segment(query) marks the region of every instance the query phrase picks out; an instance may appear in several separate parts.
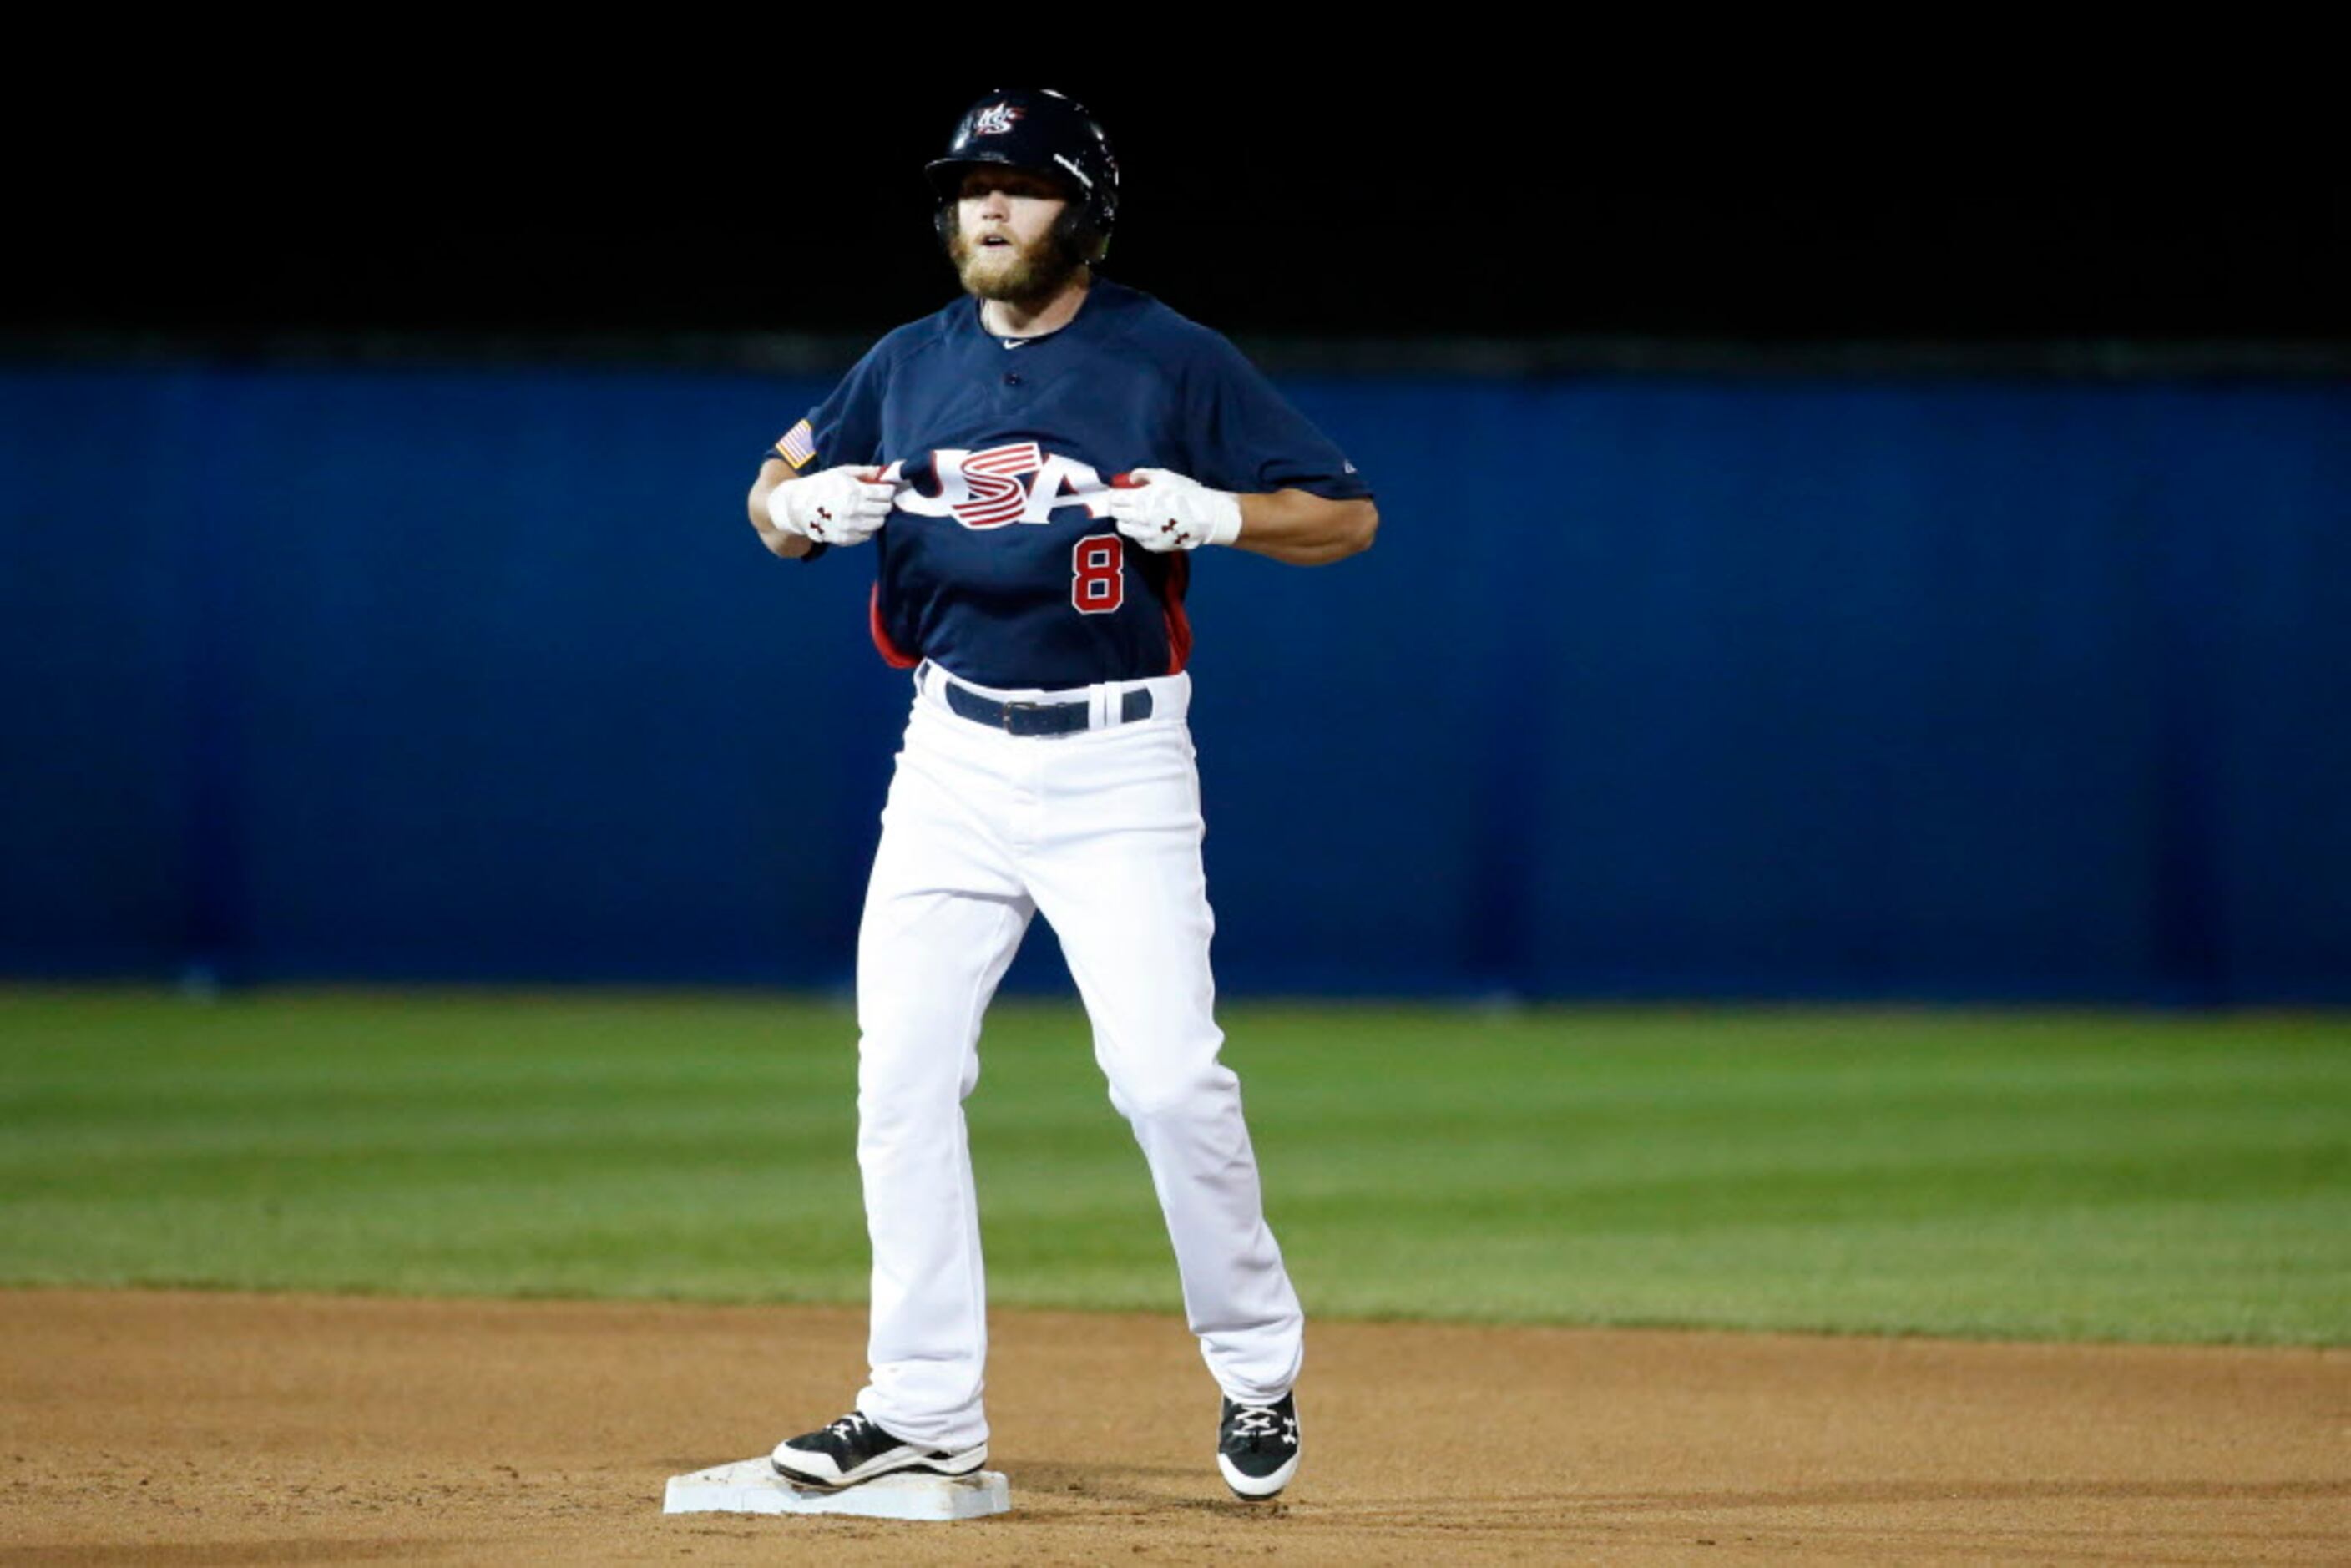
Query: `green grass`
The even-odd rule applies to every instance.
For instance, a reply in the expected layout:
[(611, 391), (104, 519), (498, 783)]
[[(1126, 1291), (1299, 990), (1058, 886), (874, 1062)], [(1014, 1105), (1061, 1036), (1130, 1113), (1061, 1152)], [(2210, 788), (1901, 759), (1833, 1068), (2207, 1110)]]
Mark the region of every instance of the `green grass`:
[[(1328, 1314), (2283, 1343), (2351, 1343), (2351, 1022), (2339, 1017), (1772, 1010), (1457, 1010), (1419, 1007), (1231, 1007), (1225, 1012), (1277, 1227), (1311, 1312)], [(799, 999), (675, 995), (269, 992), (205, 1003), (134, 991), (0, 990), (0, 1282), (817, 1301), (862, 1300), (865, 1246), (853, 1160), (854, 1027), (845, 1009)], [(1074, 1007), (1005, 1003), (991, 1015), (971, 1117), (996, 1302), (1172, 1310), (1176, 1281), (1139, 1154), (1105, 1099)]]

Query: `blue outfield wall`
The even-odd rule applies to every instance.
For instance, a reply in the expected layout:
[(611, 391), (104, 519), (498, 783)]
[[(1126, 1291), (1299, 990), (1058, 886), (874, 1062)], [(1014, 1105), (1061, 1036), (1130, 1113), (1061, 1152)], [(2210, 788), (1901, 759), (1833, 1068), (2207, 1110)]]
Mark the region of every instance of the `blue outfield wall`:
[[(1625, 380), (1497, 382), (1417, 378), (1288, 382), (1378, 486), (1384, 529), (1371, 555), (1312, 571), (1221, 550), (1196, 571), (1195, 674), (1220, 978), (1228, 990), (2273, 1002), (2351, 1000), (2351, 387), (2336, 384)], [(0, 975), (173, 974), (200, 964), (228, 977), (847, 982), (860, 894), (906, 691), (864, 639), (868, 564), (845, 553), (810, 568), (768, 558), (741, 517), (755, 453), (824, 391), (815, 382), (718, 373), (248, 370), (0, 370)], [(1040, 924), (1015, 982), (1061, 983)]]

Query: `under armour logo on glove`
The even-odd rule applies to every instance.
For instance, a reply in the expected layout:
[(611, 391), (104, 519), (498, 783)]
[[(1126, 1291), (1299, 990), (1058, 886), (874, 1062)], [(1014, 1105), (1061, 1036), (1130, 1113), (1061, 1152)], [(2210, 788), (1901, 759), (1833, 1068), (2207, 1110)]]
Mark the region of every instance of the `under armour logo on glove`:
[(842, 465), (781, 485), (769, 494), (768, 517), (777, 528), (824, 544), (852, 545), (866, 540), (885, 523), (893, 508), (893, 485), (879, 482), (878, 471), (869, 466)]
[(1207, 544), (1228, 545), (1238, 539), (1242, 525), (1238, 497), (1231, 493), (1210, 489), (1187, 476), (1166, 470), (1144, 467), (1114, 477), (1107, 507), (1120, 531), (1154, 553), (1192, 549)]

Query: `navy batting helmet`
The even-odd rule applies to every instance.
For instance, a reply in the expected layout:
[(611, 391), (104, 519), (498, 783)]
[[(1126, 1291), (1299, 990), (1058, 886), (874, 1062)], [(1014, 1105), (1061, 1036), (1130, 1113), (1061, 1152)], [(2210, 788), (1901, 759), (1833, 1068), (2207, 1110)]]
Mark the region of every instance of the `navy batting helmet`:
[(1051, 89), (998, 89), (978, 99), (960, 119), (946, 155), (926, 164), (926, 172), (938, 197), (937, 223), (944, 237), (965, 172), (973, 165), (992, 164), (1048, 173), (1071, 188), (1072, 199), (1061, 225), (1086, 260), (1098, 260), (1105, 250), (1115, 223), (1119, 196), (1119, 170), (1104, 131), (1082, 105)]

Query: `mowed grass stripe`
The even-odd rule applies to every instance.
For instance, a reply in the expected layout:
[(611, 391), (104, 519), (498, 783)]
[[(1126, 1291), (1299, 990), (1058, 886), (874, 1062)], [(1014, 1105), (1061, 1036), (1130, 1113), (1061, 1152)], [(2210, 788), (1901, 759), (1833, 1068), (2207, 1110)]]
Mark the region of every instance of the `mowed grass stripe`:
[[(1226, 1009), (1277, 1228), (1311, 1311), (1369, 1315), (2262, 1343), (2351, 1343), (2351, 1022), (2334, 1017), (1823, 1010), (1534, 1009), (1282, 1005)], [(131, 991), (0, 990), (0, 1281), (824, 1301), (861, 1299), (866, 1248), (853, 1160), (854, 1020), (837, 1004), (742, 996), (287, 991), (199, 1002)], [(1139, 1154), (1104, 1097), (1083, 1016), (1069, 1005), (1008, 1001), (991, 1015), (971, 1117), (995, 1300), (1051, 1306), (1173, 1308), (1176, 1280)]]

